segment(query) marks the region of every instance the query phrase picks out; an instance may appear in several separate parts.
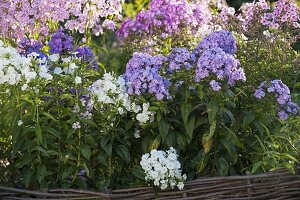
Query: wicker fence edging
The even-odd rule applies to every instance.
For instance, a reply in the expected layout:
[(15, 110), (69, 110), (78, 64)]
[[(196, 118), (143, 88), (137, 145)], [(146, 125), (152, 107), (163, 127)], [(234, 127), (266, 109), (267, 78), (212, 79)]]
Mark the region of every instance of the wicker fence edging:
[[(286, 169), (278, 170), (273, 172), (256, 175), (233, 176), (223, 177), (216, 177), (200, 178), (186, 183), (183, 191), (174, 190), (160, 191), (157, 200), (163, 200), (180, 199), (184, 200), (215, 199), (248, 200), (260, 200), (262, 199), (283, 200), (287, 199), (292, 200), (300, 200), (300, 168), (295, 168), (295, 175)], [(79, 200), (92, 199), (115, 200), (119, 199), (126, 200), (142, 200), (155, 199), (154, 193), (152, 187), (144, 187), (118, 190), (114, 190), (110, 192), (99, 192), (70, 189), (52, 189), (37, 191), (33, 191), (0, 186), (0, 199), (6, 200), (10, 199), (23, 200), (35, 199), (68, 200)]]

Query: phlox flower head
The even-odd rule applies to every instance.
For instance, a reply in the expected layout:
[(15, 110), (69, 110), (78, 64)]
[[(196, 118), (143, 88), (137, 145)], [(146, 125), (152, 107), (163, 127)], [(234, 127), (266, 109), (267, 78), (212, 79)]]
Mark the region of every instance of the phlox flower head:
[(266, 93), (273, 94), (274, 94), (275, 97), (277, 101), (279, 109), (278, 114), (279, 118), (282, 120), (287, 120), (289, 115), (297, 115), (299, 112), (299, 106), (294, 102), (292, 102), (289, 88), (280, 80), (272, 80), (268, 83), (267, 81), (263, 81), (260, 85), (256, 90), (254, 94), (254, 96), (258, 99), (265, 97)]
[(225, 53), (233, 55), (236, 53), (237, 49), (237, 45), (234, 37), (231, 32), (224, 30), (219, 30), (221, 31), (216, 31), (212, 33), (199, 42), (197, 49), (198, 52), (202, 52), (207, 49), (216, 48), (221, 48)]
[(83, 47), (79, 47), (75, 50), (76, 54), (76, 57), (81, 58), (83, 62), (88, 63), (87, 69), (88, 68), (98, 69), (99, 65), (98, 67), (97, 59), (95, 55), (91, 49), (87, 46), (81, 46)]
[(129, 61), (126, 66), (126, 70), (124, 76), (126, 82), (127, 90), (128, 94), (133, 95), (131, 94), (140, 95), (144, 93), (149, 93), (154, 95), (159, 101), (166, 97), (170, 96), (168, 88), (170, 84), (168, 80), (159, 74), (159, 70), (162, 66), (163, 62), (167, 59), (161, 56), (152, 56), (147, 54), (141, 53), (134, 53), (132, 58)]
[(67, 34), (65, 32), (64, 34), (64, 29), (60, 28), (51, 36), (50, 42), (49, 40), (50, 53), (53, 54), (57, 54), (66, 53), (72, 50), (73, 46), (73, 38)]
[(26, 56), (20, 54), (17, 49), (10, 46), (5, 46), (3, 42), (0, 39), (0, 84), (16, 85), (21, 81), (23, 80), (26, 84), (28, 83), (37, 77), (37, 71), (35, 71), (35, 69), (31, 67), (31, 64), (32, 60), (37, 60), (35, 61), (41, 60), (36, 58), (37, 56), (32, 56), (30, 55), (35, 53), (37, 55), (38, 55), (34, 52)]
[(0, 7), (0, 26), (1, 24), (0, 35), (6, 37), (13, 38), (18, 40), (22, 39), (26, 34), (31, 38), (39, 34), (40, 37), (45, 37), (49, 35), (51, 24), (64, 24), (65, 28), (72, 31), (77, 31), (81, 33), (85, 33), (85, 31), (89, 29), (91, 33), (98, 35), (103, 33), (105, 29), (110, 29), (114, 30), (116, 22), (121, 19), (122, 6), (123, 0), (111, 0), (107, 1), (103, 0), (42, 0), (44, 1), (36, 0), (1, 0)]
[(176, 71), (182, 69), (180, 68), (188, 69), (192, 68), (193, 61), (193, 57), (192, 55), (187, 49), (183, 48), (173, 48), (171, 52), (167, 57), (167, 59), (169, 63), (169, 70), (170, 68), (171, 72)]
[(25, 37), (18, 43), (18, 46), (21, 51), (21, 54), (26, 56), (33, 53), (37, 53), (39, 55), (36, 57), (43, 59), (43, 58), (47, 58), (46, 54), (43, 53), (41, 49), (42, 49), (43, 46), (41, 42), (33, 40), (30, 40)]
[(181, 166), (178, 160), (178, 156), (175, 149), (171, 146), (170, 149), (166, 151), (163, 151), (154, 149), (149, 153), (143, 154), (140, 164), (145, 172), (145, 180), (149, 181), (153, 181), (153, 185), (159, 187), (163, 190), (169, 187), (173, 189), (175, 185), (181, 190), (184, 186), (183, 182), (187, 179), (186, 174), (182, 175), (182, 171), (180, 170)]
[(127, 18), (122, 24), (120, 28), (117, 32), (117, 36), (121, 38), (126, 38), (130, 36), (136, 36), (140, 37), (151, 36), (155, 35), (162, 38), (165, 38), (179, 32), (185, 28), (189, 28), (189, 31), (192, 32), (199, 29), (202, 25), (207, 23), (211, 19), (211, 14), (207, 5), (202, 3), (194, 4), (189, 2), (185, 0), (152, 0), (148, 10), (144, 10), (140, 11), (136, 17), (135, 21), (131, 19)]
[(275, 7), (273, 8), (272, 12), (265, 12), (261, 20), (261, 23), (266, 26), (277, 29), (279, 27), (285, 24), (288, 24), (295, 28), (300, 28), (299, 19), (299, 10), (297, 4), (292, 0), (280, 0), (275, 3)]
[[(227, 85), (234, 86), (237, 81), (247, 81), (243, 70), (240, 66), (240, 62), (231, 55), (225, 52), (221, 48), (217, 47), (217, 48), (206, 49), (200, 56), (198, 60), (197, 65), (195, 77), (195, 81), (198, 82), (210, 76), (210, 75), (214, 75), (219, 80), (223, 80), (227, 79)], [(219, 84), (215, 82), (211, 82), (211, 87), (216, 91), (220, 89)]]

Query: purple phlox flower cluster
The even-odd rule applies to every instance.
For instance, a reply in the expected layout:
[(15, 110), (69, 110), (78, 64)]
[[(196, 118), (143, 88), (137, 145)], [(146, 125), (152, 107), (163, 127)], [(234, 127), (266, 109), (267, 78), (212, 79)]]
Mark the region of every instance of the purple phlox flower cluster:
[(77, 52), (76, 57), (81, 58), (83, 62), (85, 62), (89, 64), (87, 67), (88, 68), (98, 69), (99, 65), (98, 65), (96, 56), (95, 55), (91, 49), (87, 46), (81, 46), (83, 47), (79, 47), (74, 51)]
[(43, 46), (41, 42), (33, 40), (30, 40), (26, 38), (23, 38), (18, 44), (19, 49), (21, 50), (21, 54), (22, 54), (26, 56), (32, 53), (36, 53), (39, 54), (38, 58), (44, 59), (42, 58), (47, 58), (46, 54), (44, 54), (41, 50)]
[(299, 20), (299, 12), (297, 4), (292, 0), (280, 0), (275, 3), (275, 6), (272, 12), (266, 13), (263, 16), (261, 22), (262, 24), (276, 29), (281, 25), (287, 23), (289, 23), (293, 27), (298, 28), (300, 27)]
[(258, 2), (246, 3), (242, 5), (240, 9), (241, 13), (241, 14), (236, 17), (239, 19), (244, 30), (248, 30), (249, 29), (249, 25), (254, 21), (255, 23), (257, 19), (261, 19), (264, 14), (265, 13), (271, 8), (265, 0), (259, 0)]
[(170, 82), (159, 74), (159, 70), (166, 59), (162, 56), (153, 56), (143, 53), (134, 53), (132, 58), (129, 61), (126, 66), (126, 71), (124, 75), (124, 78), (126, 82), (127, 90), (128, 94), (132, 95), (133, 94), (140, 95), (143, 93), (147, 93), (154, 94), (158, 100), (162, 100), (164, 97), (168, 97), (170, 96), (168, 88), (169, 89)]
[(60, 28), (51, 36), (50, 42), (49, 40), (50, 53), (53, 54), (59, 54), (68, 52), (72, 50), (73, 46), (73, 38), (67, 34), (65, 32), (64, 34), (64, 29)]
[[(221, 30), (212, 33), (206, 37), (200, 42), (195, 50), (196, 54), (198, 58), (195, 76), (195, 81), (198, 82), (212, 75), (216, 76), (217, 80), (223, 80), (227, 79), (227, 84), (231, 86), (235, 85), (236, 81), (246, 81), (245, 74), (243, 70), (240, 66), (239, 60), (234, 57), (235, 52), (237, 51), (237, 47), (235, 39), (231, 33), (225, 30)], [(210, 85), (214, 91), (220, 91), (221, 87), (220, 83), (215, 80), (210, 81)]]
[(220, 80), (228, 79), (227, 83), (231, 86), (235, 85), (236, 81), (240, 80), (242, 81), (246, 81), (246, 78), (243, 70), (240, 66), (239, 60), (238, 60), (232, 55), (224, 52), (222, 48), (216, 47), (218, 48), (213, 48), (205, 50), (200, 56), (197, 63), (196, 73), (195, 77), (195, 81), (198, 82), (210, 76), (210, 75), (214, 75)]
[(167, 57), (167, 59), (169, 62), (169, 68), (171, 72), (179, 70), (182, 68), (188, 69), (192, 68), (192, 65), (194, 61), (192, 58), (192, 55), (187, 49), (183, 48), (173, 48), (171, 52)]
[(299, 106), (295, 103), (291, 101), (290, 91), (288, 87), (280, 80), (272, 80), (269, 85), (266, 80), (265, 81), (261, 83), (261, 84), (255, 92), (254, 96), (259, 99), (264, 98), (266, 90), (269, 93), (274, 93), (275, 96), (278, 104), (279, 104), (279, 110), (278, 115), (281, 120), (285, 120), (287, 119), (289, 115), (296, 115), (299, 111)]
[(18, 39), (22, 39), (26, 35), (32, 36), (38, 33), (39, 35), (46, 36), (49, 34), (50, 23), (54, 23), (65, 22), (65, 28), (71, 30), (77, 30), (81, 33), (84, 33), (86, 29), (91, 29), (93, 33), (97, 35), (103, 33), (103, 28), (110, 29), (115, 29), (115, 21), (121, 19), (122, 4), (123, 0), (88, 0), (90, 1), (82, 0), (5, 0), (1, 0), (0, 5), (0, 23), (1, 27), (0, 31), (0, 35), (7, 37)]
[(219, 30), (221, 31), (216, 31), (212, 33), (206, 37), (200, 42), (199, 42), (198, 46), (196, 50), (200, 53), (205, 50), (207, 49), (214, 48), (218, 47), (222, 49), (225, 53), (233, 55), (236, 53), (237, 49), (237, 45), (234, 37), (231, 32), (230, 32), (226, 30)]
[(220, 11), (218, 15), (217, 14), (217, 19), (220, 20), (221, 20), (222, 24), (223, 22), (222, 26), (227, 25), (230, 23), (230, 19), (234, 17), (235, 15), (235, 9), (231, 7), (223, 6)]
[(172, 35), (176, 33), (180, 33), (184, 28), (190, 28), (190, 31), (198, 30), (199, 27), (209, 21), (209, 9), (204, 7), (199, 4), (195, 4), (189, 3), (185, 0), (153, 0), (150, 4), (149, 9), (140, 11), (136, 17), (135, 21), (131, 19), (127, 18), (122, 24), (119, 30), (117, 30), (117, 36), (121, 38), (126, 38), (130, 36), (149, 36), (156, 35), (163, 38)]
[(278, 29), (282, 25), (287, 23), (291, 25), (292, 27), (296, 28), (300, 28), (299, 19), (299, 10), (297, 4), (292, 0), (280, 0), (275, 3), (275, 7), (271, 8), (265, 0), (261, 0), (257, 2), (249, 3), (244, 4), (241, 8), (241, 14), (237, 16), (244, 30), (248, 30), (251, 24), (254, 23), (260, 22), (261, 24), (271, 28)]
[(220, 82), (219, 84), (217, 81), (213, 80), (211, 82), (210, 80), (210, 85), (213, 90), (215, 91), (219, 91), (221, 88)]

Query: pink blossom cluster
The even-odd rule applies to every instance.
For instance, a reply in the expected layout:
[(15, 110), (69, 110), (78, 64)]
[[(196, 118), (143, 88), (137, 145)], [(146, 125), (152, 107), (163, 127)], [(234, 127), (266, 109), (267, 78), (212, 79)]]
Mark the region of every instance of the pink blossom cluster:
[(0, 10), (1, 14), (0, 17), (0, 36), (12, 38), (19, 40), (26, 36), (32, 37), (38, 34), (41, 36), (46, 36), (49, 34), (50, 28), (58, 22), (65, 23), (65, 28), (83, 33), (88, 30), (91, 30), (93, 34), (98, 35), (103, 33), (103, 29), (115, 29), (115, 21), (121, 19), (122, 4), (123, 0), (46, 0), (1, 0), (0, 5)]
[(185, 0), (152, 0), (149, 9), (140, 11), (136, 17), (136, 21), (128, 18), (122, 23), (121, 28), (117, 31), (117, 35), (121, 38), (134, 37), (157, 36), (165, 38), (174, 34), (179, 33), (183, 30), (187, 28), (193, 32), (197, 31), (199, 28), (210, 20), (211, 14), (209, 8), (204, 4), (198, 4), (190, 3)]
[(257, 17), (261, 20), (262, 16), (269, 10), (270, 10), (270, 6), (268, 4), (265, 0), (260, 0), (257, 2), (247, 3), (242, 6), (241, 9), (241, 14), (237, 16), (237, 17), (241, 23), (244, 30), (248, 30), (248, 26), (252, 23), (250, 22), (256, 21)]
[(297, 5), (294, 1), (290, 0), (281, 0), (277, 2), (276, 2), (275, 6), (272, 12), (269, 13), (265, 13), (261, 21), (262, 24), (276, 29), (280, 26), (286, 23), (288, 23), (293, 27), (298, 28), (300, 27), (299, 20), (299, 11)]
[(244, 4), (241, 8), (241, 14), (237, 16), (237, 17), (241, 23), (244, 30), (247, 30), (251, 23), (255, 23), (258, 21), (263, 25), (273, 29), (277, 29), (283, 25), (288, 24), (294, 28), (300, 28), (299, 21), (299, 10), (294, 0), (280, 0), (276, 2), (273, 8), (269, 6), (265, 0), (259, 0), (258, 2), (248, 3)]

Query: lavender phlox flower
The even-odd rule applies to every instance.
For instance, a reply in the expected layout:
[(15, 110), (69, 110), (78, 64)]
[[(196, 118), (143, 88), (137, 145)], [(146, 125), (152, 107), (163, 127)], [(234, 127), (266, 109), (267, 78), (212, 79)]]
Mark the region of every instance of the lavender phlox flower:
[(212, 33), (199, 42), (197, 49), (198, 53), (200, 53), (207, 49), (214, 48), (220, 47), (225, 53), (233, 55), (236, 53), (237, 49), (237, 45), (234, 37), (231, 32), (230, 32), (226, 30), (219, 30), (221, 31), (216, 31)]
[(206, 49), (200, 56), (198, 60), (197, 65), (195, 77), (195, 81), (198, 82), (212, 75), (216, 76), (218, 80), (223, 80), (228, 79), (227, 83), (231, 86), (235, 85), (236, 81), (245, 81), (246, 79), (245, 75), (242, 68), (241, 69), (240, 64), (238, 60), (234, 58), (235, 57), (230, 54), (226, 53), (221, 48), (217, 47), (217, 48)]
[(221, 88), (220, 83), (216, 82), (218, 81), (212, 80), (210, 83), (211, 88), (215, 91), (219, 91)]
[(87, 68), (91, 68), (98, 69), (99, 65), (98, 65), (96, 56), (95, 55), (91, 49), (87, 46), (81, 46), (83, 47), (79, 47), (75, 50), (76, 54), (76, 57), (81, 58), (83, 62), (85, 62), (89, 64), (87, 67)]
[(188, 69), (192, 68), (192, 66), (193, 62), (191, 53), (186, 49), (184, 48), (173, 48), (171, 52), (167, 57), (168, 62), (169, 60), (169, 69), (172, 71), (170, 72), (176, 71), (182, 68)]
[(251, 3), (246, 3), (241, 6), (240, 11), (241, 12), (237, 17), (237, 18), (241, 23), (242, 28), (246, 31), (247, 31), (253, 22), (255, 23), (262, 18), (265, 13), (269, 11), (270, 7), (268, 3), (264, 0), (259, 0), (258, 2), (254, 1)]
[(299, 111), (299, 107), (296, 103), (291, 101), (290, 91), (288, 87), (280, 80), (271, 80), (268, 84), (267, 81), (263, 81), (255, 92), (254, 95), (256, 98), (260, 99), (265, 96), (265, 90), (269, 93), (274, 95), (276, 99), (279, 106), (279, 110), (278, 115), (281, 120), (286, 120), (288, 117), (288, 115), (296, 115)]
[(26, 56), (32, 53), (37, 53), (38, 55), (37, 59), (38, 58), (42, 58), (40, 59), (47, 58), (47, 55), (43, 53), (41, 49), (42, 49), (43, 46), (41, 42), (34, 40), (29, 40), (28, 38), (24, 37), (18, 44), (18, 46), (21, 52), (21, 54)]
[(258, 88), (260, 89), (255, 90), (254, 96), (258, 99), (260, 99), (264, 97), (265, 95), (265, 93), (262, 88)]
[(275, 6), (271, 12), (264, 13), (263, 18), (262, 16), (261, 22), (262, 24), (276, 29), (282, 25), (288, 23), (293, 27), (298, 28), (300, 27), (299, 20), (299, 10), (297, 4), (292, 0), (280, 0), (275, 3)]
[(284, 110), (280, 110), (278, 113), (279, 118), (284, 121), (288, 119), (288, 115)]
[(211, 14), (208, 7), (203, 4), (196, 4), (190, 3), (185, 0), (152, 0), (148, 10), (143, 10), (138, 13), (135, 21), (127, 18), (122, 24), (119, 30), (117, 30), (117, 36), (121, 38), (126, 38), (130, 36), (137, 36), (139, 37), (156, 35), (162, 38), (165, 38), (174, 34), (178, 33), (187, 28), (190, 32), (194, 32), (199, 29), (202, 25), (206, 23), (210, 20)]
[(126, 82), (127, 90), (128, 94), (132, 95), (133, 94), (140, 95), (143, 93), (147, 93), (154, 94), (158, 100), (162, 99), (170, 96), (168, 89), (170, 84), (168, 80), (159, 74), (159, 70), (162, 66), (163, 62), (166, 61), (166, 58), (162, 56), (153, 56), (143, 53), (134, 53), (132, 58), (129, 61), (126, 66), (126, 71), (124, 75), (124, 78)]
[(88, 30), (96, 35), (103, 33), (105, 29), (115, 29), (115, 23), (122, 18), (121, 13), (123, 0), (108, 0), (110, 1), (98, 0), (42, 0), (1, 0), (0, 5), (0, 27), (1, 25), (0, 34), (1, 36), (12, 38), (19, 40), (23, 38), (26, 35), (32, 38), (38, 35), (40, 39), (48, 36), (51, 30), (50, 28), (54, 24), (63, 24), (66, 29), (83, 33)]
[(64, 29), (60, 28), (51, 36), (50, 42), (49, 40), (50, 53), (53, 54), (59, 54), (68, 52), (72, 50), (73, 46), (73, 38), (67, 34), (65, 32), (64, 34)]

